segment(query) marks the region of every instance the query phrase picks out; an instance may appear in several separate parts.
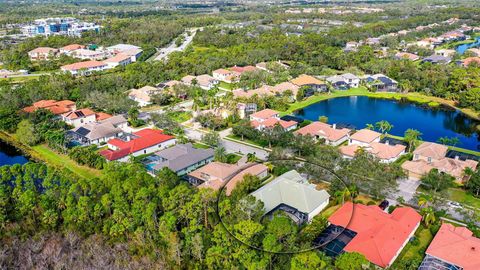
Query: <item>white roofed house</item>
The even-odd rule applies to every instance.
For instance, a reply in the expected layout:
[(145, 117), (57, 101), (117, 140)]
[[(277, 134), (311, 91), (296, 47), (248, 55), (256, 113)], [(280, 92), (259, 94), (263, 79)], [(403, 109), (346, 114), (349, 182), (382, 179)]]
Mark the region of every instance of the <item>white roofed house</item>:
[(293, 170), (283, 174), (259, 189), (250, 194), (256, 198), (256, 199), (262, 201), (264, 205), (265, 216), (272, 216), (276, 211), (281, 211), (286, 214), (298, 225), (311, 221), (313, 217), (320, 213), (329, 203), (330, 195), (324, 190), (317, 190), (314, 184), (308, 184), (308, 180), (302, 177), (297, 171)]

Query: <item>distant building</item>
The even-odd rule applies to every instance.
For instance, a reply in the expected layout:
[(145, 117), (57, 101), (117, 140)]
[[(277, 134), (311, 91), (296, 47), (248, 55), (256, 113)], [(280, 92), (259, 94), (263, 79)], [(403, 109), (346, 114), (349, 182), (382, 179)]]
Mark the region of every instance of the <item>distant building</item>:
[(459, 64), (462, 66), (467, 67), (471, 65), (475, 65), (480, 66), (480, 57), (468, 57), (464, 59), (457, 62)]
[(89, 123), (96, 122), (96, 115), (94, 111), (90, 109), (86, 108), (85, 109), (81, 109), (65, 113), (61, 116), (63, 121), (72, 126), (77, 127), (81, 125)]
[(132, 57), (128, 55), (122, 54), (124, 53), (120, 53), (115, 56), (102, 61), (108, 65), (108, 68), (114, 68), (118, 66), (125, 66), (131, 63), (132, 63)]
[(130, 156), (137, 156), (152, 153), (166, 148), (175, 145), (176, 139), (172, 136), (164, 134), (161, 130), (156, 130), (147, 128), (128, 135), (124, 138), (115, 138), (108, 141), (107, 145), (108, 149), (100, 152), (101, 155), (105, 157), (109, 161), (119, 161), (123, 162), (128, 161)]
[(428, 62), (434, 64), (446, 64), (450, 63), (452, 59), (450, 57), (446, 57), (441, 55), (432, 55), (428, 57), (422, 59), (423, 64), (424, 63)]
[(76, 44), (71, 44), (60, 48), (59, 51), (60, 54), (63, 54), (71, 56), (72, 52), (73, 52), (80, 49), (85, 49), (85, 47), (84, 45)]
[(77, 19), (68, 17), (66, 18), (53, 18), (37, 19), (32, 23), (25, 26), (21, 27), (22, 34), (30, 37), (40, 35), (46, 36), (57, 35), (65, 35), (79, 37), (84, 33), (82, 32), (91, 31), (99, 32), (100, 28), (100, 25), (90, 22), (83, 22)]
[(273, 215), (276, 211), (281, 211), (285, 213), (294, 221), (299, 225), (311, 221), (313, 217), (320, 213), (329, 203), (330, 195), (324, 190), (317, 190), (315, 185), (308, 183), (308, 180), (303, 177), (296, 171), (292, 170), (281, 175), (252, 193), (250, 194), (264, 203), (265, 216)]
[(75, 58), (81, 59), (84, 60), (101, 60), (105, 58), (106, 56), (105, 52), (100, 50), (93, 50), (85, 49), (81, 48), (70, 52), (69, 55)]
[(359, 87), (360, 79), (360, 78), (350, 73), (344, 73), (346, 74), (337, 75), (329, 77), (326, 79), (327, 81), (334, 89), (339, 90), (346, 90), (350, 88), (355, 88)]
[(35, 49), (28, 52), (28, 55), (31, 61), (45, 60), (49, 60), (56, 57), (57, 52), (58, 54), (58, 49), (47, 47), (39, 47)]
[(453, 224), (443, 223), (435, 236), (426, 251), (426, 255), (421, 264), (418, 270), (475, 270), (480, 269), (480, 239), (475, 237), (471, 231), (465, 227), (455, 227)]

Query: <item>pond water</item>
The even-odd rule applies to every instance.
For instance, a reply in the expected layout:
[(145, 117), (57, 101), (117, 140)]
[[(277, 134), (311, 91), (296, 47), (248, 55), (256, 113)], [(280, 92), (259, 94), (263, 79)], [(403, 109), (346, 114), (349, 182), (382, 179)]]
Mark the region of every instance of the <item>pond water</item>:
[(313, 104), (300, 110), (295, 113), (296, 116), (313, 121), (317, 121), (320, 116), (328, 116), (328, 123), (333, 123), (349, 125), (358, 129), (365, 128), (367, 124), (374, 124), (379, 121), (386, 120), (391, 123), (394, 127), (389, 133), (394, 135), (403, 136), (405, 131), (410, 128), (419, 130), (423, 134), (421, 138), (426, 141), (436, 142), (441, 137), (457, 137), (461, 142), (456, 146), (472, 150), (480, 150), (479, 131), (476, 129), (480, 122), (472, 119), (468, 117), (459, 111), (446, 108), (439, 108), (435, 109), (424, 105), (420, 105), (409, 102), (392, 100), (371, 98), (363, 96), (353, 96), (351, 97), (343, 97), (330, 99)]
[(28, 162), (28, 159), (24, 156), (22, 154), (19, 150), (14, 147), (0, 140), (0, 166), (7, 165), (20, 164), (24, 164)]
[(462, 54), (464, 54), (467, 49), (473, 48), (480, 47), (480, 36), (479, 36), (477, 37), (476, 37), (474, 42), (469, 43), (465, 44), (462, 44), (456, 47), (456, 49), (457, 53)]

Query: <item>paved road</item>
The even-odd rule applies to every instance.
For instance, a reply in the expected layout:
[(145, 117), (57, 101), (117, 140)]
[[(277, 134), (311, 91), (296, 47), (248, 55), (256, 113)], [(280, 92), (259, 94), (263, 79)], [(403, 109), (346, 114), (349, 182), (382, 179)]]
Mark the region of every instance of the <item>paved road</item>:
[[(176, 45), (174, 40), (168, 47), (160, 49), (158, 56), (154, 59), (155, 61), (168, 60), (168, 56), (173, 52), (180, 51), (184, 51), (187, 46), (192, 42), (194, 37), (199, 29), (190, 29), (192, 30), (188, 30), (180, 36), (184, 36), (185, 38), (184, 42), (178, 48)], [(188, 32), (191, 34), (187, 35), (187, 33)]]

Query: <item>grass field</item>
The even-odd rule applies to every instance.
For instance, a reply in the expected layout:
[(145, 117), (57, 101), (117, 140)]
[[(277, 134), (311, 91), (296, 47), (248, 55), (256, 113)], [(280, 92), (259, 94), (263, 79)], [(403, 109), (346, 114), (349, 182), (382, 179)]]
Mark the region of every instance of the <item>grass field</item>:
[(196, 142), (192, 144), (194, 148), (201, 149), (207, 149), (211, 148), (207, 145), (199, 142)]
[(458, 202), (467, 205), (480, 209), (480, 199), (475, 197), (464, 190), (457, 188), (452, 188), (448, 190), (449, 198), (450, 200)]
[(218, 85), (219, 88), (221, 88), (229, 90), (233, 90), (233, 88), (234, 88), (232, 84), (221, 81), (220, 81)]
[(179, 112), (175, 112), (169, 113), (169, 115), (172, 119), (178, 123), (182, 123), (192, 118), (192, 116), (191, 112), (177, 111)]
[(36, 158), (44, 161), (48, 164), (60, 169), (65, 169), (69, 170), (78, 175), (85, 178), (89, 178), (89, 179), (101, 176), (101, 171), (95, 169), (80, 165), (75, 162), (65, 155), (59, 154), (53, 151), (45, 145), (38, 145), (31, 148), (35, 151), (31, 154)]

